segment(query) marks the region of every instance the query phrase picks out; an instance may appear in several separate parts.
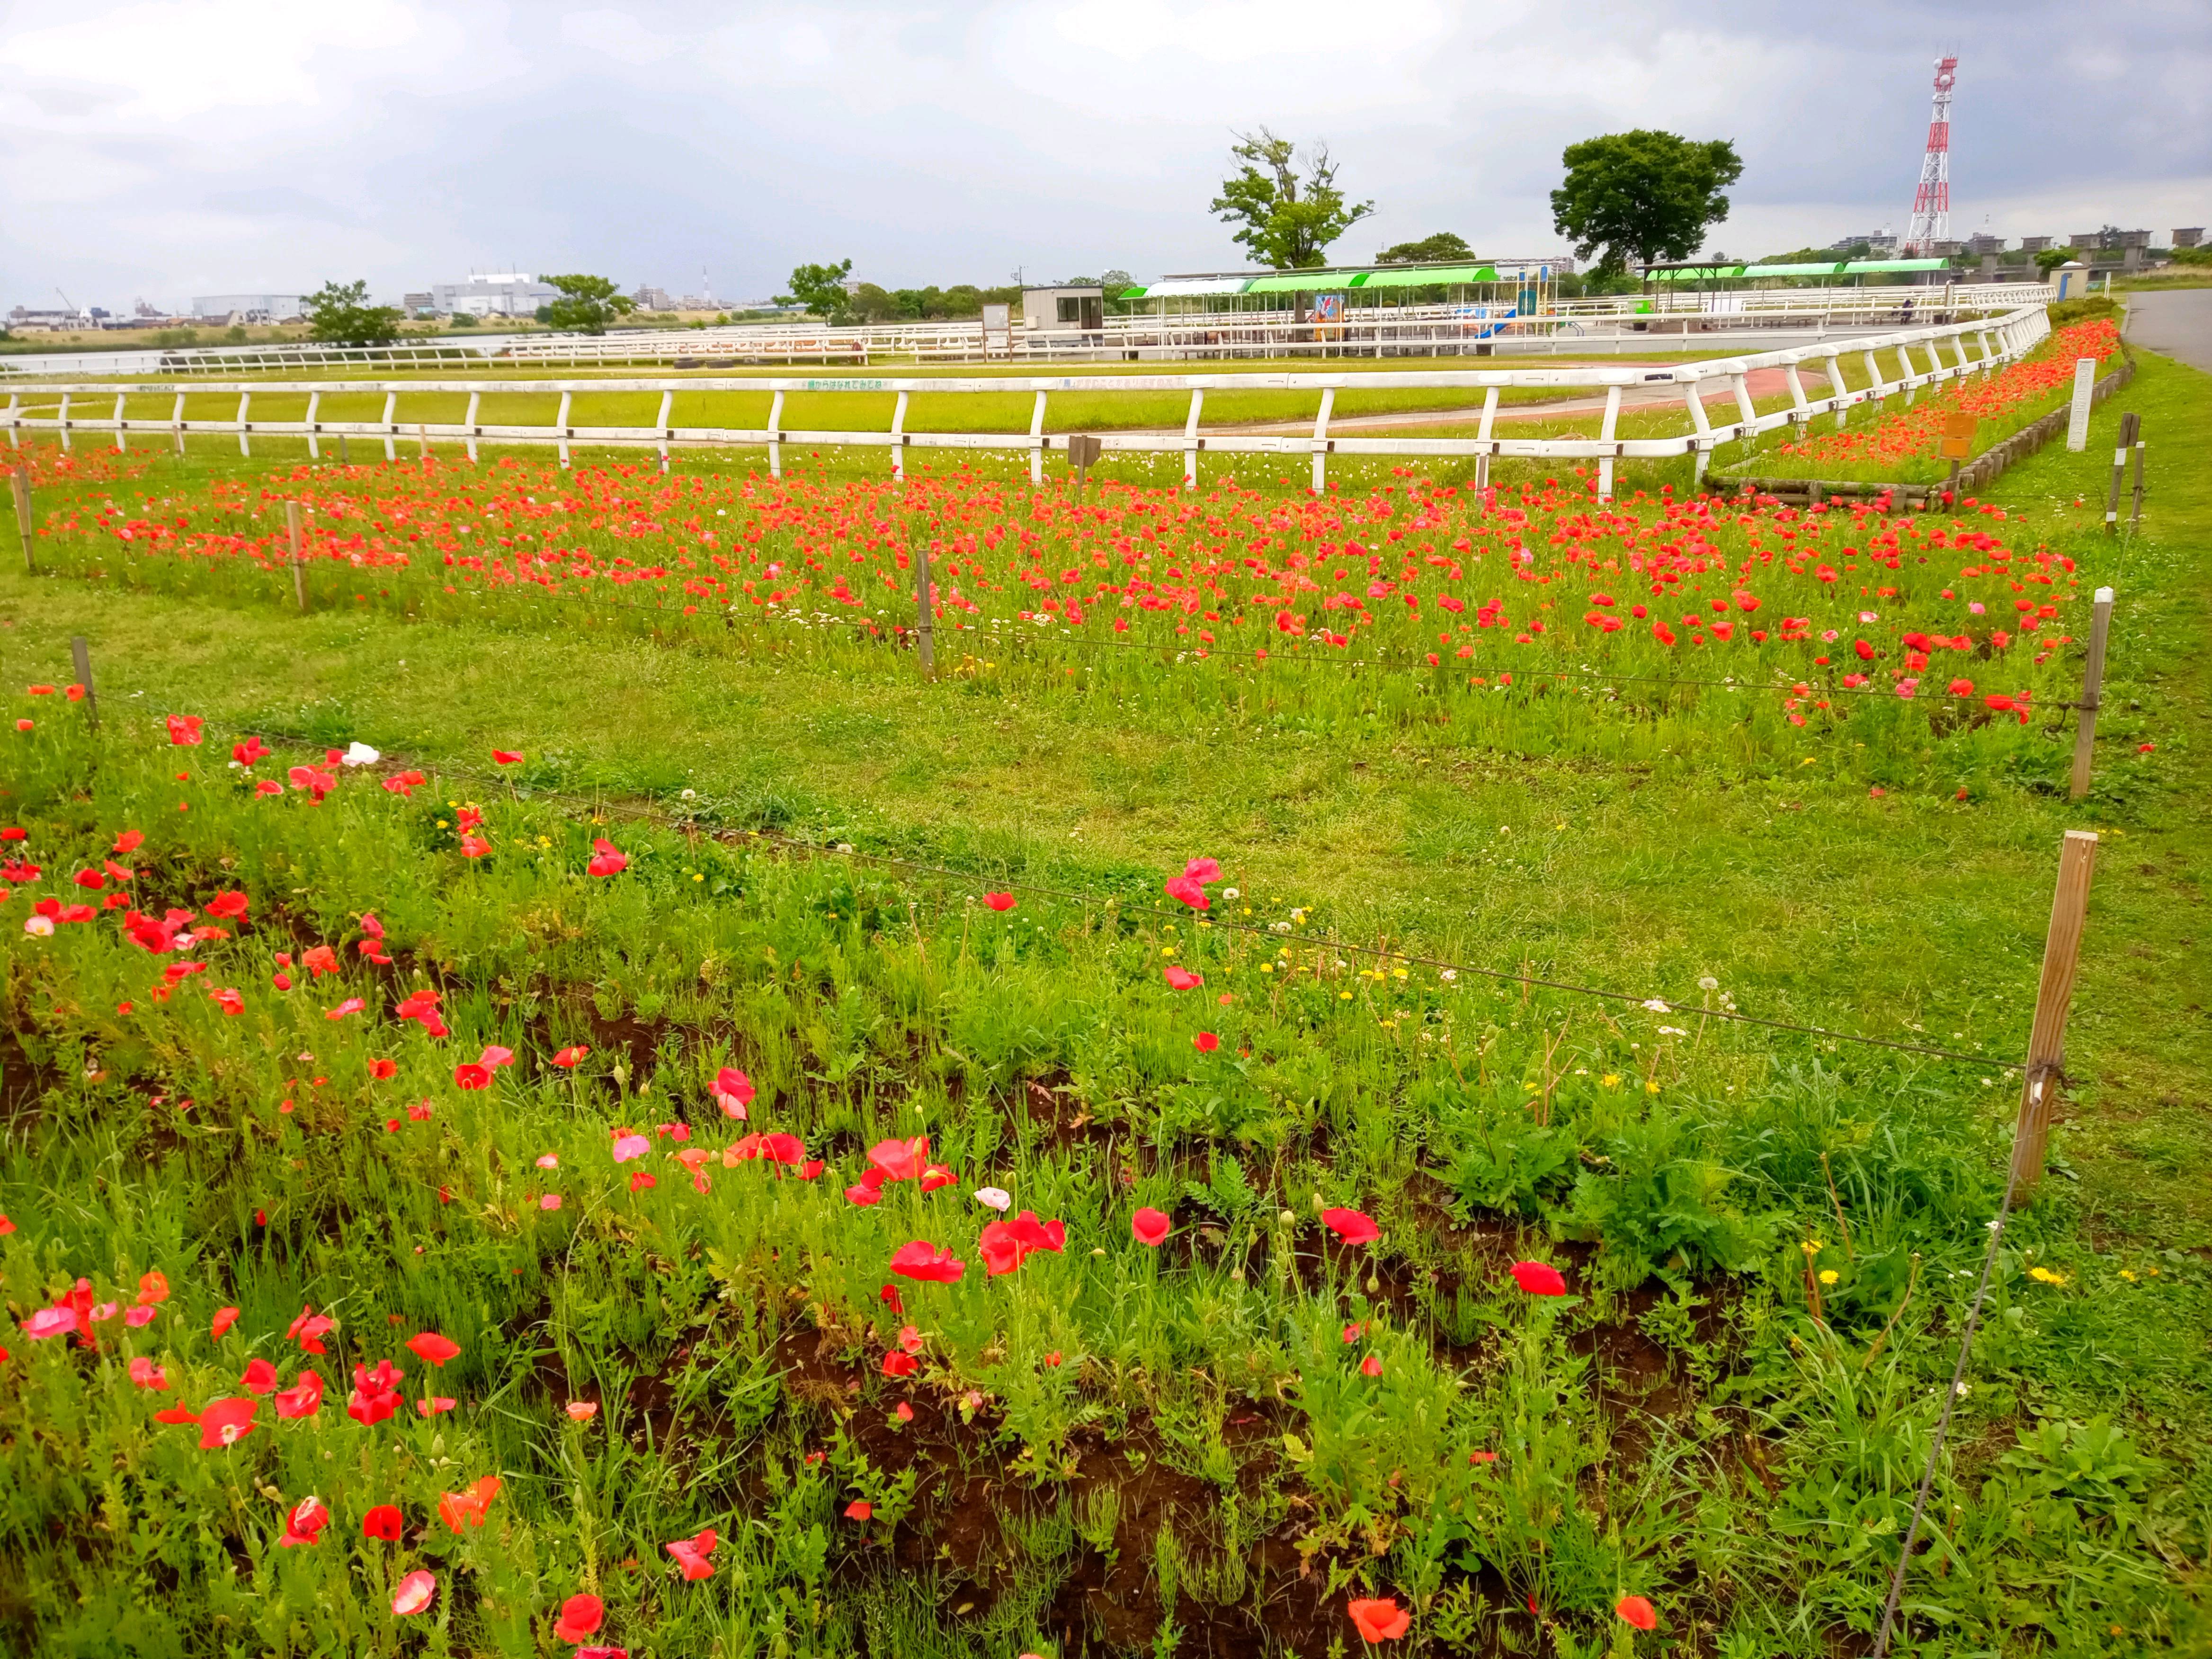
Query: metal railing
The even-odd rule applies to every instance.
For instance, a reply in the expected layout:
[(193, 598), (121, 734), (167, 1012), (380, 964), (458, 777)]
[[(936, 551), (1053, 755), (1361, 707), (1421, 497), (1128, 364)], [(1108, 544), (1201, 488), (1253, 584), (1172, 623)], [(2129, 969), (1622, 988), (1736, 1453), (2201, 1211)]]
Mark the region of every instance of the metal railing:
[[(450, 334), (374, 347), (343, 347), (306, 342), (89, 355), (62, 373), (214, 375), (351, 368), (467, 372), (480, 365), (735, 367), (744, 362), (864, 368), (883, 359), (933, 362), (1060, 362), (1284, 356), (1333, 357), (1488, 355), (1647, 348), (1668, 336), (1695, 334), (1705, 347), (1753, 343), (1781, 329), (1826, 335), (1949, 321), (2051, 302), (2056, 290), (2040, 283), (1886, 288), (1797, 288), (1704, 292), (1662, 284), (1649, 294), (1546, 301), (1526, 311), (1505, 302), (1356, 307), (1326, 323), (1288, 308), (1145, 313), (1105, 318), (1095, 331), (1020, 327), (987, 333), (980, 320), (919, 321), (839, 327), (805, 321), (731, 325), (704, 329), (618, 330), (605, 336)], [(25, 372), (0, 359), (0, 376)]]
[[(909, 448), (1027, 452), (1032, 483), (1042, 483), (1044, 458), (1068, 438), (1043, 429), (1052, 393), (1188, 392), (1190, 401), (1182, 432), (1107, 432), (1098, 441), (1108, 453), (1182, 453), (1185, 487), (1195, 488), (1200, 454), (1310, 456), (1314, 489), (1322, 488), (1329, 454), (1474, 458), (1482, 480), (1494, 456), (1598, 462), (1601, 496), (1611, 497), (1615, 460), (1694, 456), (1699, 479), (1717, 447), (1787, 426), (1802, 430), (1824, 414), (1843, 424), (1852, 407), (1982, 372), (2025, 355), (2051, 331), (2045, 309), (2033, 305), (1997, 318), (1953, 322), (1751, 356), (1649, 368), (1581, 366), (1558, 368), (974, 378), (793, 378), (213, 383), (180, 389), (173, 384), (11, 386), (0, 423), (19, 447), (24, 433), (57, 433), (66, 447), (78, 433), (111, 433), (119, 452), (132, 433), (167, 436), (181, 453), (188, 434), (234, 436), (245, 455), (254, 435), (304, 437), (313, 457), (329, 438), (381, 440), (390, 460), (403, 440), (461, 441), (473, 460), (481, 443), (554, 445), (566, 465), (575, 445), (658, 448), (665, 470), (673, 446), (765, 447), (773, 475), (781, 477), (785, 445), (887, 447), (895, 477), (902, 477)], [(1476, 437), (1332, 436), (1329, 420), (1340, 390), (1462, 388), (1484, 394)], [(1501, 393), (1507, 389), (1604, 392), (1600, 431), (1595, 437), (1511, 438), (1495, 435)], [(1320, 408), (1310, 436), (1204, 431), (1200, 421), (1207, 392), (1283, 391), (1318, 393)], [(1034, 399), (1027, 432), (990, 434), (907, 431), (910, 395), (1029, 394)], [(781, 418), (789, 393), (893, 393), (896, 398), (888, 431), (786, 429)], [(764, 428), (682, 427), (672, 423), (675, 397), (705, 392), (767, 392), (773, 398)], [(1680, 396), (1691, 429), (1677, 435), (1622, 440), (1617, 434), (1626, 392), (1659, 388)], [(587, 424), (575, 419), (577, 398), (649, 392), (661, 400), (653, 424)], [(559, 396), (552, 423), (481, 423), (484, 395)], [(469, 399), (462, 422), (401, 419), (400, 398), (465, 395)], [(1752, 373), (1780, 369), (1791, 399), (1789, 408), (1758, 414), (1747, 383)], [(321, 420), (323, 398), (382, 395), (379, 421)], [(307, 397), (304, 419), (253, 421), (255, 396)], [(232, 420), (186, 420), (185, 398), (228, 394), (239, 398)], [(168, 419), (129, 416), (130, 398), (173, 397)], [(1715, 425), (1704, 405), (1710, 390), (1733, 398), (1736, 419)], [(1825, 363), (1827, 394), (1808, 398), (1799, 368)], [(1863, 362), (1868, 386), (1847, 390), (1840, 361), (1847, 354)], [(106, 415), (85, 415), (79, 399), (112, 400)], [(26, 397), (58, 400), (51, 416), (25, 406)]]

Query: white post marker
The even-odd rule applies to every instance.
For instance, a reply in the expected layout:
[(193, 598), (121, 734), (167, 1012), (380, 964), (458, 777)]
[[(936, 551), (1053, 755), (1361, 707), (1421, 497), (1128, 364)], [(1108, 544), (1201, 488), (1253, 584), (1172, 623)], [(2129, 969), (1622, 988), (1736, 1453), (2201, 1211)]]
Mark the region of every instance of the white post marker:
[[(1622, 394), (1621, 386), (1616, 385), (1608, 386), (1600, 436), (1601, 442), (1615, 443)], [(1600, 458), (1598, 496), (1601, 502), (1611, 502), (1613, 492), (1614, 455), (1608, 453)]]
[(1325, 387), (1322, 392), (1312, 441), (1312, 492), (1317, 495), (1324, 492), (1326, 479), (1327, 428), (1332, 410), (1335, 387)]
[(891, 474), (896, 481), (904, 481), (902, 428), (908, 407), (909, 394), (903, 390), (896, 394), (890, 433), (893, 442)]
[[(557, 411), (556, 424), (559, 433), (558, 450), (560, 465), (564, 469), (570, 465), (569, 425), (573, 393), (563, 390)], [(387, 399), (386, 419), (390, 419), (391, 402)], [(390, 439), (386, 442), (387, 459), (391, 453)]]
[[(396, 441), (397, 428), (395, 420), (397, 395), (396, 392), (387, 393), (384, 405), (382, 421), (385, 429), (384, 445), (386, 461), (396, 460)], [(560, 422), (565, 428), (567, 416), (567, 397), (564, 392)], [(562, 464), (567, 464), (567, 447), (564, 441), (561, 451)]]
[(1045, 445), (1043, 432), (1048, 394), (1041, 389), (1035, 395), (1030, 435), (1030, 468), (1032, 488), (1041, 488), (1043, 481), (1043, 455)]
[[(307, 432), (307, 444), (311, 459), (319, 460), (319, 425), (317, 419), (321, 392), (318, 390), (311, 392), (305, 417)], [(471, 459), (475, 459), (471, 447)]]
[[(1495, 385), (1486, 387), (1483, 409), (1478, 432), (1478, 441), (1486, 444), (1494, 444), (1493, 431), (1500, 398), (1500, 389)], [(1485, 451), (1477, 456), (1476, 485), (1479, 489), (1488, 489), (1492, 451)]]
[(786, 393), (780, 389), (774, 393), (769, 419), (769, 450), (771, 477), (780, 479), (781, 476), (781, 418)]
[(2096, 360), (2087, 357), (2077, 359), (2066, 447), (2071, 453), (2081, 453), (2086, 449), (2096, 371)]
[(1195, 491), (1198, 480), (1198, 456), (1200, 442), (1198, 434), (1205, 393), (1203, 388), (1194, 389), (1185, 430), (1185, 489)]

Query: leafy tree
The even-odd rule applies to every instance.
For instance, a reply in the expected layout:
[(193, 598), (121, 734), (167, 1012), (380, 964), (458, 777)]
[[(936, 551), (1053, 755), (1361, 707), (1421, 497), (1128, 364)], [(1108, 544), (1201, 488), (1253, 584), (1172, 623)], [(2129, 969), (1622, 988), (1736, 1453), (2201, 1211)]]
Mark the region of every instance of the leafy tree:
[(604, 334), (610, 322), (635, 310), (635, 301), (620, 291), (611, 280), (589, 274), (549, 276), (544, 280), (559, 291), (561, 296), (544, 308), (544, 319), (554, 328), (593, 335)]
[(820, 264), (799, 265), (790, 273), (789, 294), (775, 296), (777, 305), (799, 304), (809, 313), (835, 322), (843, 317), (849, 310), (849, 298), (843, 285), (853, 267), (850, 258), (836, 264)]
[(1304, 179), (1297, 173), (1293, 141), (1279, 137), (1263, 125), (1256, 134), (1239, 134), (1231, 154), (1244, 164), (1238, 173), (1224, 181), (1221, 193), (1209, 207), (1223, 222), (1243, 225), (1231, 238), (1262, 263), (1277, 270), (1322, 266), (1326, 249), (1350, 227), (1374, 212), (1372, 201), (1351, 204), (1335, 184), (1337, 167), (1322, 141), (1310, 145)]
[(1727, 216), (1730, 202), (1722, 191), (1741, 175), (1742, 163), (1728, 141), (1693, 143), (1670, 133), (1641, 129), (1591, 138), (1567, 147), (1562, 155), (1566, 173), (1562, 186), (1550, 194), (1557, 233), (1570, 237), (1580, 258), (1604, 249), (1593, 274), (1612, 275), (1623, 271), (1632, 258), (1644, 263), (1689, 258), (1701, 244), (1709, 228)]
[(311, 340), (353, 346), (387, 344), (398, 337), (400, 309), (368, 304), (367, 282), (361, 280), (347, 284), (329, 282), (302, 302)]
[(1107, 297), (1110, 299), (1135, 284), (1131, 273), (1121, 268), (1109, 268), (1103, 272), (1099, 280)]
[(453, 314), (450, 319), (450, 326), (456, 328), (471, 328), (478, 325), (478, 319), (474, 313), (464, 310)]
[(2039, 272), (2046, 276), (2059, 265), (2080, 258), (2079, 252), (2069, 246), (2047, 249), (2038, 252), (2033, 257)]
[(1474, 249), (1457, 234), (1441, 231), (1419, 240), (1401, 243), (1382, 250), (1375, 256), (1376, 264), (1410, 264), (1474, 260)]

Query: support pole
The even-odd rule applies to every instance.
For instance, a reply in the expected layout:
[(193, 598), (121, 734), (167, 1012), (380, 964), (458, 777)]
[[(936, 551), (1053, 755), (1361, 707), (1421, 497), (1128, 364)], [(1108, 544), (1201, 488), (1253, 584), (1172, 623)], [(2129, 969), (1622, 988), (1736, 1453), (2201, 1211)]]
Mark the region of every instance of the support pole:
[(1490, 483), (1491, 463), (1495, 453), (1493, 430), (1500, 398), (1500, 389), (1494, 385), (1486, 388), (1485, 400), (1478, 433), (1480, 441), (1492, 444), (1493, 447), (1477, 457), (1476, 486), (1479, 490), (1488, 489)]
[(1849, 405), (1846, 400), (1846, 391), (1839, 356), (1832, 351), (1826, 359), (1826, 373), (1831, 396), (1835, 399), (1835, 419), (1837, 430), (1843, 429), (1846, 423)]
[(918, 618), (917, 638), (921, 668), (925, 679), (935, 678), (933, 651), (933, 592), (929, 564), (928, 544), (926, 532), (912, 536), (915, 571)]
[(892, 441), (891, 464), (892, 475), (895, 480), (902, 482), (904, 478), (904, 453), (903, 427), (909, 403), (909, 393), (903, 391), (897, 392), (890, 428)]
[(82, 687), (88, 728), (96, 732), (100, 726), (97, 698), (90, 665), (88, 639), (80, 635), (72, 637), (71, 645), (73, 660), (78, 684)]
[(286, 519), (292, 571), (298, 609), (303, 613), (308, 609), (304, 584), (302, 508), (297, 501), (288, 501), (286, 504)]
[(319, 390), (311, 392), (305, 419), (307, 428), (307, 442), (311, 460), (319, 460), (319, 427), (317, 417), (321, 393)]
[(2138, 532), (2145, 491), (2144, 471), (2145, 465), (2145, 445), (2141, 434), (2141, 417), (2136, 416), (2136, 424), (2132, 448), (2134, 454), (2134, 471), (2130, 529), (2131, 534)]
[(672, 428), (670, 423), (673, 395), (672, 390), (664, 390), (655, 422), (660, 431), (659, 452), (662, 474), (668, 474), (671, 465), (670, 441), (672, 436)]
[(20, 465), (9, 474), (17, 524), (27, 573), (36, 574), (33, 549), (32, 504), (27, 465)]
[(478, 459), (477, 433), (481, 392), (472, 391), (465, 415), (465, 424), (470, 428), (466, 442), (466, 452), (471, 463), (476, 463)]
[(65, 389), (60, 394), (58, 415), (61, 447), (66, 453), (73, 450), (70, 410), (72, 394)]
[(1198, 474), (1198, 456), (1200, 442), (1198, 434), (1204, 396), (1203, 388), (1193, 391), (1185, 430), (1185, 489), (1194, 491), (1197, 486)]
[(1041, 390), (1035, 394), (1030, 436), (1030, 467), (1032, 488), (1041, 488), (1043, 482), (1043, 461), (1045, 445), (1043, 429), (1048, 402), (1048, 392)]
[(2072, 764), (2070, 799), (2079, 800), (2087, 793), (2090, 786), (2096, 719), (2101, 699), (2101, 687), (2114, 595), (2112, 587), (2100, 587), (2095, 591), (2091, 635), (2085, 665), (2081, 695), (2078, 705), (2077, 731)]
[(781, 476), (781, 416), (786, 395), (782, 389), (774, 392), (769, 420), (769, 451), (771, 477), (780, 479)]
[(2012, 1176), (2021, 1202), (2030, 1196), (2045, 1170), (2050, 1125), (2062, 1076), (2065, 1032), (2098, 841), (2095, 832), (2069, 830), (2065, 834), (2048, 932), (2013, 1149)]
[(2119, 499), (2130, 450), (2136, 441), (2138, 416), (2130, 411), (2121, 416), (2118, 445), (2115, 449), (2105, 520), (2107, 533), (2117, 533)]
[[(559, 433), (558, 451), (560, 465), (565, 469), (570, 465), (569, 422), (573, 395), (572, 392), (563, 391), (556, 414), (556, 426)], [(387, 456), (389, 453), (389, 441), (387, 441)], [(387, 402), (387, 419), (390, 406)]]
[(114, 448), (119, 453), (127, 451), (127, 442), (125, 394), (118, 392), (113, 407), (112, 419), (115, 425)]
[(1702, 489), (1709, 462), (1711, 442), (1710, 422), (1704, 406), (1701, 381), (1693, 378), (1685, 384), (1686, 399), (1695, 431), (1692, 445), (1694, 459), (1693, 489)]
[(181, 458), (185, 453), (185, 395), (181, 390), (175, 394), (173, 406), (172, 424), (175, 452)]

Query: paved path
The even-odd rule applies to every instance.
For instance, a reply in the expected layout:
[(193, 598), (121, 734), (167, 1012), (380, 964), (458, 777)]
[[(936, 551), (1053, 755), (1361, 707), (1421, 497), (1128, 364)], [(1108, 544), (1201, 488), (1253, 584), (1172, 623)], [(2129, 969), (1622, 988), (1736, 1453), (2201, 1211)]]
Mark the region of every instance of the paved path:
[(2167, 355), (2199, 369), (2212, 371), (2212, 288), (2161, 291), (2138, 291), (2124, 295), (2130, 312), (2126, 337), (2130, 343)]

